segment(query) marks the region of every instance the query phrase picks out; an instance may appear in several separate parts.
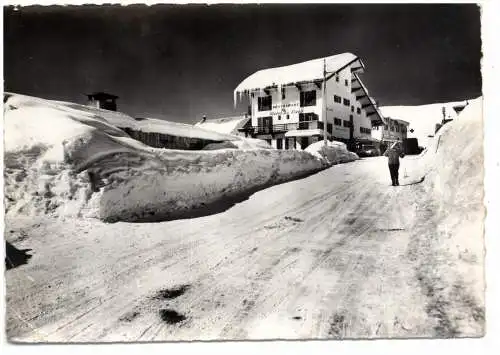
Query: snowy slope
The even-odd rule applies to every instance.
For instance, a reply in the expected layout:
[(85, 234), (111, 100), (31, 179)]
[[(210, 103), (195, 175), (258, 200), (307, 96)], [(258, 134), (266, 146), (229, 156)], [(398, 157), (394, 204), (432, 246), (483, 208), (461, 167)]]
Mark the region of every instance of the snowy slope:
[[(237, 195), (249, 190), (291, 179), (325, 168), (328, 163), (305, 152), (256, 149), (260, 143), (234, 136), (234, 144), (242, 149), (223, 149), (212, 151), (184, 151), (152, 148), (132, 139), (108, 121), (112, 120), (117, 124), (137, 124), (132, 119), (128, 120), (126, 115), (109, 113), (104, 117), (92, 108), (64, 104), (14, 94), (6, 101), (5, 124), (5, 157), (7, 213), (11, 214), (97, 217), (107, 220), (134, 220), (167, 218), (173, 214), (205, 206), (225, 196)], [(190, 135), (190, 129), (180, 125), (166, 125), (167, 129), (183, 130)], [(212, 136), (219, 134), (207, 131)]]
[[(446, 111), (446, 118), (454, 119), (458, 116), (452, 107), (458, 105), (465, 104), (465, 101), (457, 101), (455, 102), (439, 103), (415, 106), (391, 106), (379, 107), (385, 117), (390, 117), (394, 119), (400, 119), (409, 122), (410, 124), (408, 131), (408, 138), (417, 138), (420, 146), (427, 147), (430, 141), (429, 135), (434, 137), (436, 123), (441, 123), (443, 117), (442, 112), (442, 108), (445, 107)], [(410, 128), (414, 130), (414, 132), (410, 132)]]

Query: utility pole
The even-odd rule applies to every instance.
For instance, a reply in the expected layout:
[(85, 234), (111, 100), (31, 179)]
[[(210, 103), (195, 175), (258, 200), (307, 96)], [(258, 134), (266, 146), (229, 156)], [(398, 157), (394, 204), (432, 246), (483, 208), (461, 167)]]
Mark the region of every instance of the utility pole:
[(323, 77), (322, 96), (323, 126), (324, 143), (325, 149), (327, 146), (327, 118), (326, 89), (326, 58), (324, 58), (323, 73)]

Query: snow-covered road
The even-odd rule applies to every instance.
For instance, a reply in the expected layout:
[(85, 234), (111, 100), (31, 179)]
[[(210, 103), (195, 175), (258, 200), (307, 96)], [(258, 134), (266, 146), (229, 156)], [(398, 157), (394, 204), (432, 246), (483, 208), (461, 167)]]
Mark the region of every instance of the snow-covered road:
[(205, 217), (157, 223), (124, 223), (106, 224), (95, 220), (13, 219), (7, 221), (6, 239), (20, 249), (31, 248), (33, 256), (27, 264), (7, 271), (7, 332), (12, 341), (130, 341), (369, 337), (416, 337), (457, 335), (450, 309), (460, 309), (464, 317), (474, 317), (474, 305), (465, 305), (466, 294), (444, 304), (435, 299), (438, 292), (426, 292), (426, 275), (422, 274), (422, 253), (429, 253), (426, 232), (433, 229), (433, 208), (424, 192), (423, 184), (413, 184), (419, 177), (403, 177), (405, 166), (411, 167), (412, 157), (404, 158), (400, 182), (407, 186), (391, 187), (385, 158), (379, 157), (338, 165), (306, 178), (265, 189), (224, 212)]

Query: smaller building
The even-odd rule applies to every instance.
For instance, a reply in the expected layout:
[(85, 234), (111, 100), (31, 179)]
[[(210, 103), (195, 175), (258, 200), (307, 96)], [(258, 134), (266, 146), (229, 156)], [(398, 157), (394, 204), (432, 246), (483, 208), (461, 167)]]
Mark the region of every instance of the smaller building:
[(117, 106), (116, 101), (118, 98), (118, 96), (110, 94), (103, 92), (95, 92), (87, 95), (88, 101), (87, 105), (102, 109), (113, 111), (117, 111)]
[(206, 146), (210, 144), (218, 144), (238, 139), (236, 137), (208, 130), (188, 124), (174, 122), (151, 118), (139, 117), (134, 124), (125, 123), (118, 127), (126, 132), (130, 137), (152, 147), (157, 148), (187, 150), (201, 150)]
[(403, 142), (407, 139), (407, 134), (408, 130), (409, 122), (403, 120), (390, 118), (391, 117), (385, 117), (386, 121), (385, 124), (378, 126), (372, 126), (372, 137), (379, 145), (379, 147), (382, 152), (391, 144), (396, 141)]
[(242, 136), (246, 137), (250, 137), (254, 131), (252, 125), (251, 121), (251, 117), (247, 114), (243, 114), (243, 115), (227, 117), (212, 119), (206, 119), (206, 116), (199, 122), (195, 124), (195, 126), (206, 129), (216, 132), (226, 134), (230, 134)]

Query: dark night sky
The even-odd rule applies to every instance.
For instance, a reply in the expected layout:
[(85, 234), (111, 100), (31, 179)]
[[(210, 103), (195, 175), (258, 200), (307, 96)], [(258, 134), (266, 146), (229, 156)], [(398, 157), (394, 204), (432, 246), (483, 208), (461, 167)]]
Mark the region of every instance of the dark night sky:
[(290, 4), (286, 5), (220, 5), (98, 7), (25, 7), (15, 12), (12, 8), (4, 8), (4, 76), (5, 90), (52, 99), (85, 103), (84, 92), (105, 91), (119, 95), (119, 110), (137, 116), (148, 116), (193, 123), (204, 114), (209, 118), (233, 113), (232, 91), (245, 77), (260, 69), (284, 65), (349, 51), (359, 56), (367, 66), (363, 79), (370, 92), (382, 105), (419, 104), (465, 99), (481, 95), (480, 57), (481, 51), (479, 8), (475, 4), (449, 5), (340, 5), (336, 4), (320, 5)]

